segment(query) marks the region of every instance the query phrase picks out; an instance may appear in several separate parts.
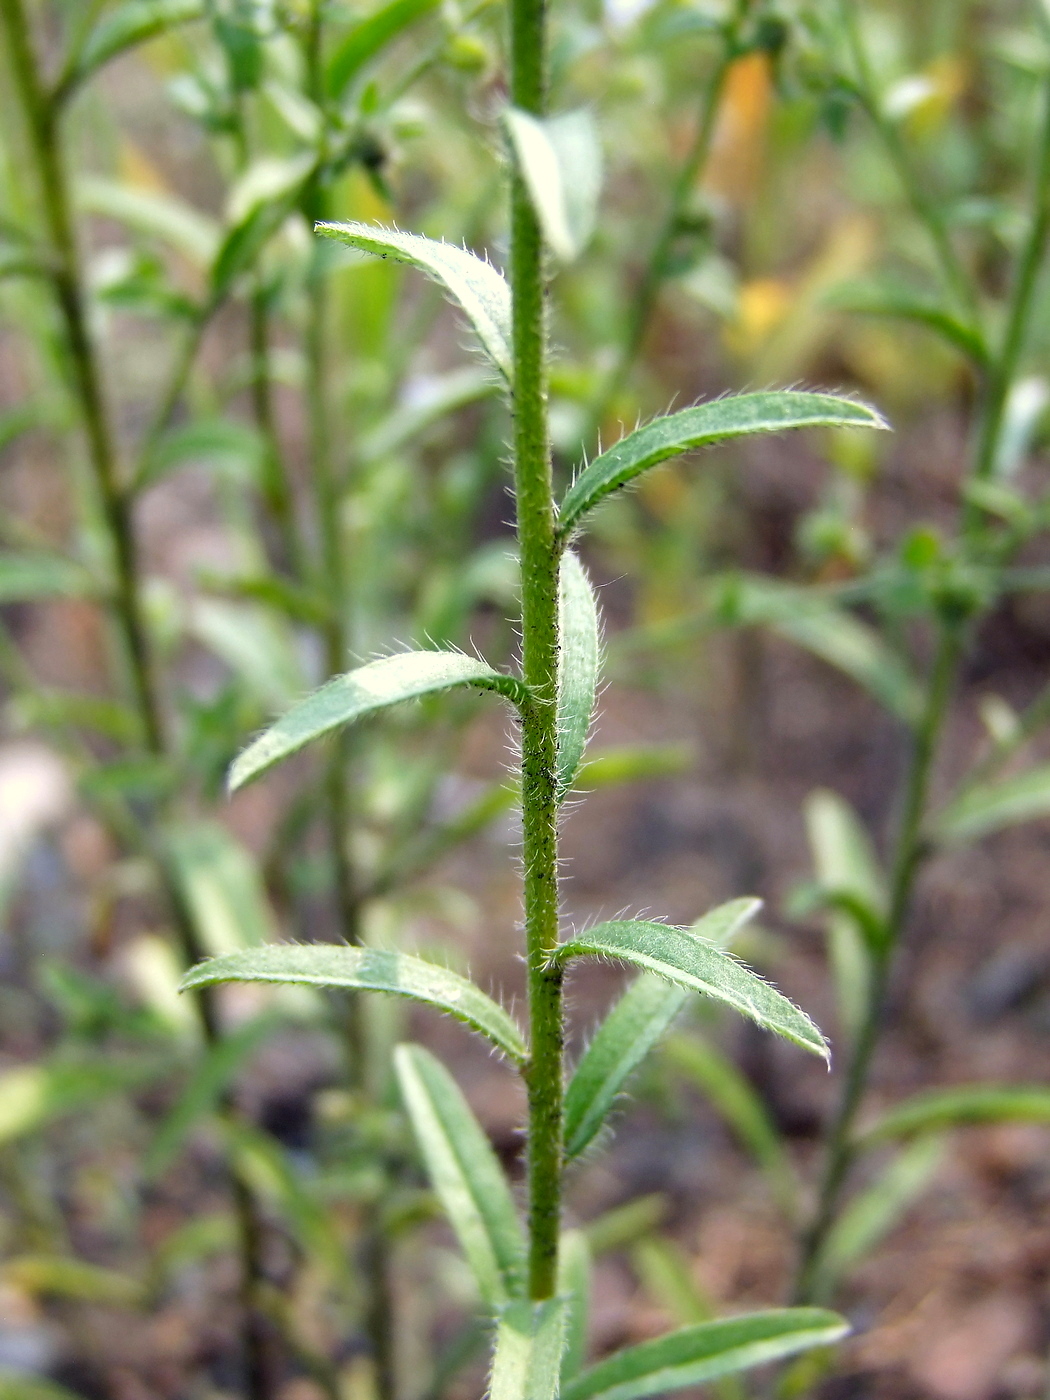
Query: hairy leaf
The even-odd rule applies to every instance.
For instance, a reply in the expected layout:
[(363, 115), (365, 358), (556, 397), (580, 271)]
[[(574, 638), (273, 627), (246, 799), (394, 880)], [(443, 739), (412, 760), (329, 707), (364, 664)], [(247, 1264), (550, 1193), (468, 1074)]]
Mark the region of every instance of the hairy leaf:
[(436, 1006), (480, 1032), (516, 1061), (524, 1061), (527, 1051), (520, 1030), (511, 1017), (475, 984), (450, 970), (407, 954), (372, 948), (315, 944), (307, 945), (279, 945), (247, 950), (211, 959), (191, 970), (183, 981), (184, 989), (231, 981), (283, 983), (383, 992), (404, 996)]
[(635, 981), (606, 1017), (584, 1054), (568, 1086), (564, 1108), (564, 1149), (566, 1158), (570, 1160), (584, 1151), (598, 1133), (628, 1080), (674, 1020), (689, 995), (685, 988), (669, 983), (659, 976), (643, 975)]
[(753, 916), (759, 907), (759, 900), (739, 899), (718, 907), (690, 930), (642, 921), (613, 921), (597, 925), (561, 946), (556, 955), (559, 963), (584, 954), (610, 957), (640, 966), (690, 990), (706, 994), (734, 1009), (762, 1026), (827, 1059), (830, 1051), (822, 1035), (809, 1018), (765, 981), (710, 941), (727, 926), (737, 927)]
[(589, 1368), (562, 1388), (560, 1400), (637, 1400), (700, 1384), (839, 1340), (849, 1332), (849, 1325), (837, 1314), (814, 1308), (769, 1310), (736, 1318), (690, 1326), (624, 1350)]
[(581, 765), (593, 716), (600, 657), (598, 613), (593, 590), (582, 565), (574, 553), (567, 551), (561, 559), (559, 601), (561, 647), (558, 670), (557, 721), (558, 725), (557, 788), (559, 797), (564, 796), (573, 785)]
[(511, 107), (504, 114), (504, 122), (516, 163), (542, 229), (545, 241), (557, 258), (566, 263), (577, 257), (593, 232), (601, 183), (601, 148), (592, 114), (584, 109), (544, 119)]
[(529, 693), (523, 683), (471, 657), (457, 653), (430, 651), (414, 651), (386, 657), (331, 680), (291, 709), (238, 756), (230, 770), (229, 785), (232, 792), (314, 740), (345, 725), (404, 701), (460, 686), (473, 686), (499, 693), (519, 707), (528, 703)]
[(1007, 827), (1050, 814), (1050, 764), (1043, 764), (1019, 775), (997, 782), (965, 788), (936, 815), (931, 825), (933, 835), (944, 844), (958, 844), (978, 839)]
[(497, 1323), (495, 1348), (488, 1400), (557, 1400), (561, 1361), (565, 1340), (566, 1300), (556, 1296), (543, 1302), (515, 1301), (501, 1311)]
[(865, 1143), (984, 1123), (1010, 1121), (1050, 1123), (1050, 1088), (1033, 1084), (1024, 1085), (977, 1084), (947, 1089), (935, 1089), (918, 1094), (889, 1110), (861, 1135)]
[(423, 1046), (402, 1044), (395, 1052), (395, 1067), (403, 1098), (434, 1189), (443, 1206), (474, 1275), (482, 1298), (493, 1309), (523, 1295), (527, 1243), (505, 1176), (488, 1139), (449, 1072)]
[(329, 96), (339, 99), (365, 65), (411, 24), (438, 8), (439, 0), (390, 0), (376, 11), (355, 24), (335, 47), (327, 66), (326, 80)]
[(855, 427), (886, 428), (884, 420), (868, 406), (830, 394), (782, 391), (739, 395), (709, 402), (656, 420), (630, 434), (596, 458), (580, 472), (560, 506), (560, 534), (567, 536), (597, 503), (650, 468), (687, 451), (737, 437), (807, 427)]
[(414, 235), (360, 223), (320, 223), (315, 227), (318, 234), (335, 239), (366, 252), (414, 266), (442, 285), (463, 310), (472, 324), (487, 355), (509, 386), (512, 380), (512, 342), (510, 289), (502, 275), (487, 262), (459, 247)]

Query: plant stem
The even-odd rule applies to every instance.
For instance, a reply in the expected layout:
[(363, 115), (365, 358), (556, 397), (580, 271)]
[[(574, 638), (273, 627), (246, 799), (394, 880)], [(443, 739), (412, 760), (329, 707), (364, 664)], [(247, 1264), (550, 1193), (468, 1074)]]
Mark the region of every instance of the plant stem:
[(958, 626), (942, 624), (928, 687), (924, 712), (914, 738), (891, 870), (890, 893), (883, 940), (873, 957), (864, 1018), (851, 1052), (841, 1094), (829, 1130), (823, 1174), (815, 1216), (802, 1241), (794, 1301), (801, 1303), (811, 1302), (818, 1279), (821, 1254), (836, 1218), (840, 1197), (854, 1156), (853, 1127), (867, 1086), (872, 1057), (878, 1041), (894, 957), (909, 917), (916, 878), (923, 854), (922, 827), (927, 807), (931, 774), (941, 734), (955, 688), (962, 643)]
[(250, 301), (251, 395), (254, 420), (263, 440), (263, 493), (266, 504), (276, 524), (284, 557), (281, 562), (305, 583), (296, 521), (294, 497), (287, 474), (275, 415), (270, 368), (269, 333), (270, 318), (266, 292), (257, 279)]
[[(522, 581), (522, 671), (536, 698), (522, 720), (522, 790), (524, 891), (531, 1057), (526, 1071), (529, 1111), (529, 1292), (537, 1300), (552, 1296), (556, 1288), (562, 1167), (563, 1036), (561, 973), (549, 965), (559, 937), (558, 908), (556, 765), (556, 693), (558, 650), (558, 567), (547, 412), (547, 339), (546, 286), (540, 225), (523, 181), (517, 172), (512, 176), (510, 274), (513, 302), (514, 414), (514, 476)], [(542, 117), (546, 101), (547, 32), (545, 0), (511, 0), (511, 100), (517, 108)]]

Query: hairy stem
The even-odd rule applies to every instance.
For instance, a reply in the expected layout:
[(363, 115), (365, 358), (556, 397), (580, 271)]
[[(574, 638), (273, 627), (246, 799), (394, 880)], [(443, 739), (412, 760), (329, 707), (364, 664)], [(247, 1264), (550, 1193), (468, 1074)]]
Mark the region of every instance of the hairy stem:
[[(513, 300), (514, 414), (513, 436), (515, 493), (522, 576), (522, 665), (524, 678), (536, 697), (522, 721), (522, 788), (524, 891), (531, 1057), (526, 1073), (529, 1110), (529, 1290), (535, 1300), (552, 1296), (556, 1287), (562, 1168), (563, 1043), (561, 973), (549, 965), (558, 940), (558, 905), (556, 765), (556, 692), (558, 649), (558, 567), (547, 412), (547, 350), (546, 291), (541, 230), (522, 178), (516, 173), (512, 180), (510, 274)], [(541, 117), (545, 111), (547, 46), (545, 0), (511, 0), (511, 101), (519, 108)]]

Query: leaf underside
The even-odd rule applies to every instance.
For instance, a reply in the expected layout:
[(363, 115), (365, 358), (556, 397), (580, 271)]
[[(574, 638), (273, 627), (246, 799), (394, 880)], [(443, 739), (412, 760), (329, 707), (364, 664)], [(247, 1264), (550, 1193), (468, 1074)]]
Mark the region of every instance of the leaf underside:
[(569, 551), (563, 555), (560, 567), (559, 607), (561, 644), (558, 668), (557, 724), (558, 728), (557, 766), (557, 791), (560, 799), (572, 786), (581, 766), (593, 715), (600, 658), (598, 612), (593, 591), (583, 567), (575, 554)]
[(414, 651), (383, 658), (329, 681), (287, 712), (236, 758), (229, 772), (229, 788), (233, 792), (312, 741), (343, 726), (401, 702), (464, 685), (495, 691), (520, 706), (526, 702), (529, 694), (524, 684), (467, 655), (435, 651)]
[(540, 1303), (520, 1301), (511, 1304), (500, 1313), (497, 1328), (495, 1349), (488, 1400), (557, 1400), (562, 1353), (565, 1345), (566, 1299), (555, 1297)]
[(509, 1015), (474, 983), (450, 970), (401, 952), (359, 947), (321, 945), (281, 945), (245, 950), (213, 959), (194, 968), (182, 982), (185, 989), (232, 981), (284, 983), (380, 992), (403, 996), (433, 1005), (489, 1038), (495, 1045), (519, 1063), (526, 1059), (527, 1050), (519, 1028)]

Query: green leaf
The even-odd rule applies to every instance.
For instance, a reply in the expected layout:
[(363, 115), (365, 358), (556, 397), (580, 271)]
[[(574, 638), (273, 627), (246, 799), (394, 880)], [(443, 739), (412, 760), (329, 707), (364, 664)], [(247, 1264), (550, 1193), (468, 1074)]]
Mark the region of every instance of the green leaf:
[(134, 1307), (143, 1301), (143, 1287), (138, 1281), (124, 1274), (67, 1256), (48, 1254), (26, 1254), (8, 1259), (2, 1267), (2, 1279), (20, 1291), (39, 1296), (70, 1298), (88, 1302), (121, 1307)]
[(725, 940), (725, 930), (739, 927), (756, 913), (761, 903), (753, 899), (739, 899), (720, 906), (688, 930), (657, 923), (637, 921), (615, 921), (602, 923), (560, 946), (555, 956), (558, 962), (586, 954), (613, 958), (640, 966), (690, 990), (709, 995), (757, 1023), (827, 1060), (830, 1052), (822, 1035), (809, 1018), (765, 981), (714, 944)]
[(399, 403), (394, 410), (366, 435), (360, 446), (360, 459), (365, 462), (377, 462), (397, 452), (414, 438), (422, 435), (450, 414), (494, 393), (495, 385), (490, 373), (474, 365), (466, 365), (443, 375), (425, 381), (421, 391), (413, 392), (411, 403)]
[(469, 656), (450, 652), (419, 651), (399, 654), (378, 660), (330, 681), (287, 712), (236, 759), (230, 770), (229, 785), (232, 792), (317, 738), (364, 717), (407, 700), (465, 685), (498, 692), (520, 708), (529, 702), (529, 692), (523, 683)]
[(562, 557), (560, 568), (559, 608), (561, 645), (558, 672), (557, 720), (558, 725), (557, 790), (560, 799), (573, 787), (581, 765), (593, 716), (600, 659), (599, 628), (597, 606), (592, 588), (581, 563), (574, 553), (567, 551)]
[(492, 1372), (488, 1394), (490, 1400), (557, 1400), (561, 1362), (565, 1339), (566, 1300), (556, 1297), (542, 1302), (516, 1301), (503, 1308), (498, 1319)]
[(825, 306), (857, 314), (908, 320), (924, 326), (938, 335), (979, 365), (987, 364), (988, 352), (980, 333), (957, 318), (938, 303), (936, 299), (897, 280), (873, 279), (839, 284), (825, 299)]
[[(884, 879), (869, 838), (852, 808), (838, 795), (827, 790), (817, 790), (805, 802), (806, 825), (817, 879), (825, 891), (844, 892), (860, 902), (876, 925), (881, 923), (886, 901)], [(842, 1024), (851, 1040), (856, 1036), (864, 1018), (871, 972), (868, 923), (840, 908), (832, 908), (827, 919), (830, 954)]]
[(211, 267), (210, 305), (217, 306), (230, 291), (237, 279), (251, 268), (267, 244), (292, 212), (311, 170), (315, 168), (316, 161), (300, 162), (295, 177), (275, 197), (252, 205), (246, 216), (225, 231)]
[(655, 745), (639, 744), (594, 750), (583, 760), (575, 781), (576, 790), (592, 791), (634, 782), (641, 782), (680, 775), (690, 769), (694, 756), (692, 751), (687, 745)]
[(922, 1133), (993, 1122), (1050, 1122), (1050, 1088), (1032, 1084), (1024, 1085), (977, 1084), (948, 1089), (930, 1090), (913, 1097), (891, 1109), (862, 1133), (861, 1139), (865, 1144)]
[(1045, 764), (997, 783), (964, 787), (934, 818), (931, 825), (933, 837), (944, 844), (954, 845), (979, 839), (1004, 828), (1047, 815), (1050, 811), (1050, 764)]
[(47, 728), (64, 729), (72, 727), (92, 730), (122, 746), (136, 746), (142, 739), (141, 717), (130, 707), (106, 697), (62, 691), (40, 690), (17, 695), (10, 701), (9, 712), (14, 727), (25, 730)]
[(265, 445), (258, 431), (248, 425), (225, 418), (200, 419), (167, 432), (153, 446), (135, 482), (135, 488), (140, 489), (185, 466), (204, 464), (239, 484), (257, 482), (265, 449)]
[(68, 1389), (54, 1382), (13, 1370), (0, 1370), (0, 1400), (81, 1400), (80, 1396)]
[(217, 956), (274, 942), (277, 931), (258, 865), (253, 856), (222, 826), (212, 821), (170, 826), (165, 839), (167, 858), (178, 890), (204, 950)]
[(339, 99), (364, 66), (411, 24), (438, 8), (439, 0), (390, 0), (374, 13), (352, 27), (342, 40), (337, 44), (327, 65), (326, 82), (329, 97)]
[(525, 1238), (508, 1183), (488, 1139), (448, 1071), (421, 1045), (400, 1045), (395, 1052), (395, 1067), (403, 1098), (434, 1189), (443, 1206), (478, 1285), (481, 1297), (491, 1308), (499, 1307), (523, 1294), (526, 1258)]
[(886, 422), (869, 406), (834, 395), (789, 391), (737, 395), (709, 402), (656, 420), (624, 437), (612, 448), (598, 456), (579, 473), (561, 505), (559, 532), (565, 538), (578, 524), (584, 515), (609, 494), (618, 490), (646, 470), (687, 451), (746, 435), (772, 433), (802, 427), (855, 427), (886, 428)]
[(188, 629), (193, 636), (229, 666), (250, 694), (266, 709), (278, 710), (293, 703), (304, 683), (300, 652), (295, 633), (284, 617), (268, 606), (210, 597), (199, 597), (194, 600), (188, 620)]
[(199, 1121), (215, 1109), (225, 1090), (254, 1051), (276, 1028), (278, 1021), (274, 1016), (261, 1015), (225, 1034), (200, 1057), (186, 1086), (153, 1137), (145, 1156), (142, 1169), (147, 1180), (155, 1179), (168, 1168)]
[(852, 614), (805, 589), (757, 576), (742, 575), (729, 577), (720, 584), (715, 604), (719, 621), (724, 625), (745, 626), (764, 626), (845, 673), (905, 723), (914, 725), (922, 711), (922, 688), (903, 659), (883, 642), (875, 630)]
[(137, 188), (95, 175), (79, 179), (74, 189), (78, 208), (84, 212), (98, 214), (124, 224), (136, 233), (162, 241), (184, 255), (197, 267), (209, 267), (214, 259), (222, 236), (218, 223), (181, 200), (162, 192)]
[(685, 988), (668, 983), (661, 977), (643, 975), (635, 980), (604, 1020), (580, 1061), (567, 1088), (564, 1107), (564, 1148), (566, 1159), (571, 1160), (584, 1151), (597, 1135), (630, 1077), (673, 1022), (690, 994)]
[(592, 1258), (587, 1236), (582, 1230), (569, 1230), (562, 1234), (559, 1248), (558, 1293), (566, 1302), (565, 1325), (565, 1340), (561, 1366), (562, 1384), (581, 1370), (586, 1361), (591, 1285)]
[(17, 1066), (0, 1074), (0, 1144), (12, 1141), (28, 1133), (37, 1131), (56, 1119), (85, 1108), (111, 1094), (138, 1087), (162, 1075), (169, 1066), (139, 1056), (132, 1060), (105, 1059), (81, 1053), (74, 1059), (62, 1058), (39, 1064)]
[(185, 989), (231, 981), (274, 982), (392, 993), (433, 1005), (476, 1029), (517, 1062), (525, 1061), (527, 1048), (515, 1021), (474, 983), (443, 967), (404, 953), (370, 948), (313, 944), (268, 946), (225, 955), (198, 965), (188, 973), (182, 984)]
[(459, 247), (414, 235), (360, 223), (318, 223), (316, 232), (368, 253), (414, 266), (442, 285), (471, 321), (485, 351), (508, 385), (512, 382), (511, 290), (502, 275), (486, 261)]
[(763, 1311), (741, 1317), (687, 1327), (617, 1353), (582, 1373), (562, 1388), (560, 1400), (637, 1400), (700, 1384), (839, 1340), (849, 1332), (849, 1326), (839, 1315), (812, 1307)]
[(512, 107), (504, 113), (504, 122), (516, 163), (541, 226), (546, 243), (558, 259), (567, 263), (577, 258), (594, 230), (601, 184), (601, 147), (593, 116), (586, 108), (544, 119)]
[(58, 83), (56, 95), (61, 99), (67, 98), (75, 88), (105, 64), (122, 53), (179, 25), (202, 18), (208, 10), (204, 0), (128, 0), (123, 4), (110, 11), (91, 29), (85, 41), (71, 57)]
[(790, 1215), (794, 1213), (797, 1183), (789, 1156), (763, 1102), (749, 1081), (725, 1055), (695, 1033), (675, 1035), (669, 1039), (662, 1053), (664, 1059), (697, 1087), (767, 1174), (778, 1199)]
[(836, 1222), (815, 1265), (813, 1289), (817, 1300), (830, 1296), (852, 1265), (868, 1256), (901, 1220), (912, 1203), (926, 1188), (943, 1157), (944, 1143), (940, 1138), (927, 1136), (919, 1139), (895, 1157), (877, 1176), (868, 1187), (849, 1202)]
[(88, 597), (99, 591), (88, 571), (73, 561), (60, 555), (41, 552), (22, 552), (0, 551), (0, 604), (34, 601), (38, 599), (65, 597)]
[(1007, 480), (1015, 475), (1031, 450), (1045, 418), (1050, 399), (1050, 383), (1044, 376), (1032, 375), (1017, 380), (1011, 385), (1004, 409), (998, 447), (995, 456), (992, 472), (993, 477), (999, 481)]

